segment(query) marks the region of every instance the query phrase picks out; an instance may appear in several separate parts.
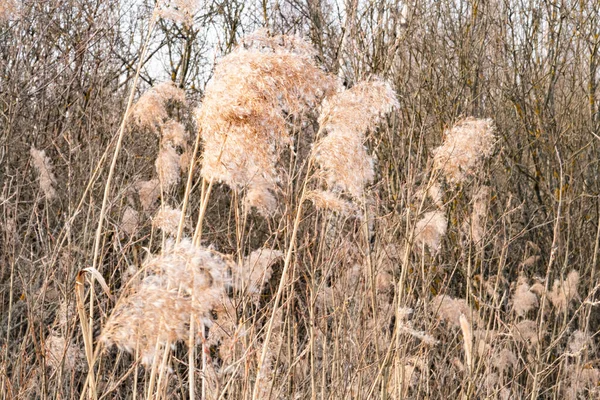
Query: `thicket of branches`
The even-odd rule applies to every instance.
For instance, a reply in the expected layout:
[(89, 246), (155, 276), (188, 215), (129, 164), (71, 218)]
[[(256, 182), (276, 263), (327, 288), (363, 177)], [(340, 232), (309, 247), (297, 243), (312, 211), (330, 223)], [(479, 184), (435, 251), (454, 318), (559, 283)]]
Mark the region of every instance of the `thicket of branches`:
[(600, 246), (600, 116), (598, 106), (600, 11), (595, 1), (307, 1), (260, 1), (0, 0), (0, 391), (4, 398), (313, 398), (395, 398), (586, 399), (600, 396), (598, 251)]

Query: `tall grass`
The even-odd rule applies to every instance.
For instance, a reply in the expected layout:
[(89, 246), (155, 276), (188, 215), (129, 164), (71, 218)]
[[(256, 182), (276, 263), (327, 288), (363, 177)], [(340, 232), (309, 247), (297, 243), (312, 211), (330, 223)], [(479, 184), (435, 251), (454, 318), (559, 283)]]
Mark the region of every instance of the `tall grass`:
[[(468, 63), (460, 63), (466, 90), (421, 97), (430, 80), (391, 73), (408, 59), (389, 61), (384, 44), (373, 41), (366, 62), (342, 68), (344, 82), (324, 50), (295, 35), (274, 35), (264, 28), (244, 37), (218, 60), (199, 102), (177, 82), (139, 84), (152, 32), (164, 23), (186, 30), (194, 24), (194, 1), (156, 2), (130, 85), (113, 90), (114, 104), (83, 96), (79, 101), (93, 103), (53, 127), (65, 141), (55, 145), (53, 135), (17, 136), (25, 131), (18, 102), (6, 101), (3, 150), (15, 146), (21, 157), (3, 154), (5, 176), (0, 194), (2, 266), (1, 392), (5, 398), (200, 398), (204, 399), (477, 398), (594, 398), (599, 396), (597, 255), (600, 241), (600, 222), (593, 180), (574, 173), (579, 157), (594, 155), (596, 141), (571, 149), (580, 140), (567, 137), (567, 144), (543, 137), (541, 125), (552, 131), (547, 108), (518, 108), (522, 99), (513, 98), (514, 115), (476, 88)], [(350, 19), (338, 50), (349, 54), (363, 39)], [(434, 35), (434, 31), (408, 23), (422, 11), (402, 11), (404, 35)], [(422, 69), (433, 52), (442, 57), (448, 49), (439, 48), (416, 55)], [(470, 33), (479, 16), (473, 9), (465, 37), (473, 47), (479, 46)], [(91, 126), (111, 139), (86, 137)], [(575, 135), (560, 114), (553, 121)], [(100, 112), (104, 116), (91, 125), (87, 119)], [(48, 122), (56, 110), (47, 106)], [(18, 15), (27, 21), (27, 6)], [(452, 107), (468, 98), (470, 105)]]

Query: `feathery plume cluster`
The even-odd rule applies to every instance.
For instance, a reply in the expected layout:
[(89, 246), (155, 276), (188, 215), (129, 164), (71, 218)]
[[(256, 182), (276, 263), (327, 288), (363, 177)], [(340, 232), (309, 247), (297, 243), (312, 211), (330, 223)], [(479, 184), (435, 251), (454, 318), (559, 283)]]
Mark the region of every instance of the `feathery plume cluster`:
[(470, 321), (472, 317), (476, 317), (464, 299), (455, 299), (449, 296), (443, 295), (439, 295), (432, 299), (432, 309), (438, 319), (444, 321), (452, 327), (460, 327), (460, 316), (465, 315)]
[(187, 141), (189, 138), (189, 134), (185, 128), (183, 124), (174, 120), (169, 120), (161, 125), (162, 137), (163, 142), (165, 145), (169, 145), (173, 147), (179, 147), (183, 148), (187, 146)]
[(38, 175), (40, 187), (48, 200), (54, 199), (57, 195), (53, 185), (56, 184), (56, 178), (52, 171), (51, 161), (49, 157), (47, 157), (44, 150), (39, 150), (32, 147), (30, 150), (30, 154), (32, 158), (33, 165)]
[(182, 214), (181, 210), (177, 209), (174, 209), (169, 206), (164, 206), (158, 211), (152, 220), (153, 226), (159, 228), (164, 232), (172, 236), (176, 236), (177, 234), (179, 224)]
[(329, 210), (345, 216), (358, 216), (358, 210), (354, 203), (343, 199), (335, 193), (331, 191), (314, 190), (307, 194), (307, 198), (312, 201), (312, 202), (317, 209)]
[(434, 338), (426, 333), (426, 332), (414, 329), (410, 321), (408, 321), (408, 317), (413, 313), (413, 310), (409, 308), (400, 308), (397, 312), (397, 320), (399, 331), (410, 335), (421, 340), (424, 343), (430, 345), (434, 345), (438, 343)]
[(255, 297), (261, 293), (265, 284), (268, 282), (272, 274), (272, 267), (274, 263), (283, 257), (283, 253), (277, 250), (265, 249), (259, 249), (252, 252), (249, 256), (245, 257), (242, 265), (233, 265), (232, 268), (233, 287), (240, 291)]
[(513, 307), (515, 311), (516, 315), (522, 317), (526, 315), (529, 311), (538, 306), (538, 299), (535, 293), (530, 290), (531, 289), (527, 281), (529, 280), (523, 276), (519, 276), (517, 284), (513, 298)]
[(564, 397), (567, 400), (589, 399), (600, 398), (600, 369), (591, 367), (590, 365), (569, 365), (568, 368), (570, 385), (565, 388)]
[(485, 224), (488, 210), (489, 194), (489, 186), (481, 186), (473, 197), (472, 204), (472, 211), (470, 220), (466, 225), (471, 238), (476, 243), (480, 243), (483, 238), (485, 231)]
[(179, 183), (181, 166), (180, 165), (180, 156), (174, 147), (168, 144), (163, 144), (160, 149), (155, 162), (156, 171), (163, 189), (168, 189)]
[(500, 373), (504, 374), (508, 372), (509, 368), (516, 368), (518, 365), (518, 360), (515, 354), (511, 350), (507, 349), (503, 349), (493, 357), (493, 364)]
[(444, 213), (440, 211), (432, 211), (423, 214), (423, 217), (415, 224), (415, 243), (420, 246), (424, 245), (428, 247), (430, 252), (435, 254), (435, 253), (439, 252), (441, 245), (441, 240), (446, 233), (447, 225), (447, 220)]
[(117, 345), (120, 349), (132, 353), (138, 350), (143, 364), (151, 364), (157, 351), (177, 342), (188, 340), (190, 317), (206, 326), (210, 325), (212, 309), (221, 302), (225, 293), (226, 275), (231, 262), (228, 258), (202, 247), (194, 246), (190, 239), (184, 239), (180, 244), (168, 241), (162, 255), (152, 257), (144, 263), (144, 268), (149, 274), (131, 287), (129, 292), (117, 305), (104, 327), (100, 340), (107, 345)]
[(472, 117), (468, 117), (458, 122), (450, 129), (445, 132), (445, 138), (443, 144), (433, 151), (434, 159), (434, 168), (439, 169), (449, 183), (459, 184), (475, 173), (478, 164), (484, 159), (490, 156), (493, 150), (495, 140), (493, 120), (489, 119), (476, 119)]
[(535, 346), (539, 341), (538, 332), (538, 326), (536, 322), (531, 320), (523, 320), (516, 324), (513, 328), (513, 335), (517, 340), (522, 341), (531, 346)]
[(0, 0), (0, 23), (4, 21), (10, 20), (15, 18), (18, 16), (19, 8), (19, 2), (16, 0)]
[(191, 24), (193, 20), (193, 17), (199, 6), (199, 0), (159, 0), (155, 11), (159, 17), (176, 22)]
[[(155, 161), (155, 167), (158, 178), (147, 181), (139, 181), (135, 184), (143, 209), (148, 212), (160, 195), (162, 191), (167, 191), (179, 183), (182, 171), (186, 171), (189, 162), (188, 153), (188, 142), (189, 136), (185, 128), (181, 123), (169, 118), (169, 113), (167, 107), (170, 101), (186, 104), (185, 92), (177, 87), (171, 82), (163, 82), (151, 88), (142, 95), (132, 110), (133, 121), (142, 127), (161, 135), (159, 151)], [(182, 157), (181, 151), (187, 157)]]
[(592, 343), (592, 339), (588, 333), (578, 330), (577, 330), (572, 333), (568, 344), (568, 348), (572, 356), (573, 355), (578, 355), (587, 347)]
[(279, 175), (276, 167), (282, 148), (291, 145), (292, 140), (288, 132), (286, 116), (297, 116), (320, 103), (321, 99), (334, 89), (334, 79), (326, 74), (314, 64), (312, 47), (300, 39), (288, 36), (269, 37), (263, 30), (245, 39), (232, 53), (225, 57), (217, 64), (213, 78), (207, 86), (203, 103), (197, 115), (199, 128), (204, 142), (202, 174), (205, 178), (222, 182), (235, 189), (249, 188), (252, 192), (247, 203), (252, 206), (258, 205), (263, 214), (273, 213), (273, 195)]
[(580, 278), (579, 272), (574, 270), (569, 273), (564, 281), (559, 280), (555, 280), (552, 290), (548, 293), (548, 297), (555, 308), (556, 308), (560, 311), (566, 311), (570, 302), (578, 295), (578, 290), (577, 290)]
[(324, 173), (329, 187), (344, 190), (357, 199), (361, 199), (364, 187), (374, 179), (373, 158), (369, 156), (365, 147), (365, 134), (376, 127), (382, 116), (389, 113), (399, 105), (395, 92), (389, 84), (382, 81), (377, 80), (370, 82), (361, 82), (350, 89), (339, 93), (325, 101), (319, 119), (320, 128), (328, 133), (316, 145), (316, 159)]
[(168, 117), (167, 105), (169, 101), (173, 101), (182, 103), (186, 103), (185, 92), (181, 89), (177, 88), (172, 82), (163, 82), (151, 88), (142, 95), (134, 106), (132, 112), (133, 121), (140, 126), (156, 132), (157, 127), (163, 124)]
[(120, 225), (120, 229), (128, 235), (133, 235), (136, 231), (139, 224), (139, 213), (129, 206), (127, 206), (123, 214)]
[(157, 179), (152, 179), (147, 181), (140, 181), (136, 182), (135, 187), (138, 193), (139, 198), (141, 204), (144, 211), (149, 211), (156, 201), (160, 196), (160, 181)]
[(84, 357), (83, 352), (72, 343), (68, 343), (64, 336), (52, 330), (49, 335), (45, 340), (45, 352), (46, 364), (55, 370), (59, 370), (63, 366), (66, 371), (80, 370), (83, 365)]

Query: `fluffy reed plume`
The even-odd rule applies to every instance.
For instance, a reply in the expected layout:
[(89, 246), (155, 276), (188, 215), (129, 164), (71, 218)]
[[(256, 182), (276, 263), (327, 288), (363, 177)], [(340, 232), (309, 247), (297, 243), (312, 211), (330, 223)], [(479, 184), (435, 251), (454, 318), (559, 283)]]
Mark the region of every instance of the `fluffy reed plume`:
[(434, 168), (440, 171), (449, 183), (459, 184), (475, 173), (477, 168), (482, 160), (491, 155), (494, 146), (495, 138), (494, 132), (495, 128), (491, 119), (476, 119), (472, 117), (468, 117), (458, 122), (450, 129), (445, 131), (445, 138), (443, 144), (433, 151), (434, 161)]
[(415, 224), (415, 243), (420, 246), (424, 245), (428, 247), (430, 252), (435, 254), (435, 253), (439, 252), (441, 245), (441, 240), (446, 233), (447, 225), (447, 220), (444, 213), (440, 211), (431, 211), (423, 214), (423, 217)]
[(522, 317), (526, 315), (529, 311), (538, 306), (538, 299), (535, 293), (531, 291), (529, 286), (528, 281), (524, 276), (519, 276), (517, 284), (513, 298), (513, 308), (515, 311), (516, 315)]
[(247, 188), (253, 192), (247, 202), (252, 206), (259, 206), (262, 214), (273, 213), (273, 192), (279, 177), (276, 165), (283, 147), (293, 144), (288, 131), (288, 118), (298, 116), (317, 105), (325, 95), (333, 91), (334, 79), (315, 66), (313, 60), (313, 49), (305, 42), (292, 36), (278, 36), (270, 37), (263, 31), (259, 31), (245, 40), (217, 64), (213, 78), (207, 86), (203, 103), (197, 114), (198, 123), (204, 143), (202, 175), (209, 180), (221, 181), (235, 189)]
[(334, 192), (330, 191), (315, 190), (308, 193), (307, 198), (312, 201), (312, 202), (317, 209), (329, 210), (345, 216), (358, 216), (358, 210), (354, 203), (343, 199)]
[(432, 309), (438, 320), (444, 321), (449, 325), (453, 327), (460, 327), (460, 316), (464, 314), (469, 320), (476, 317), (464, 299), (455, 299), (449, 296), (443, 295), (439, 295), (432, 299)]
[(443, 198), (443, 192), (440, 186), (436, 181), (435, 183), (428, 187), (427, 194), (436, 205), (439, 209), (444, 209)]
[(0, 23), (4, 21), (10, 20), (15, 18), (18, 16), (19, 8), (19, 2), (16, 0), (0, 0)]
[(167, 144), (162, 146), (161, 146), (155, 162), (156, 171), (163, 189), (166, 190), (172, 187), (178, 183), (180, 179), (180, 156), (175, 149), (175, 148)]
[(168, 206), (164, 206), (158, 211), (152, 220), (152, 226), (159, 228), (164, 232), (172, 236), (176, 236), (182, 212), (178, 209), (174, 209)]
[(139, 213), (129, 206), (127, 206), (123, 214), (119, 228), (128, 235), (133, 235), (136, 231), (139, 224)]
[(73, 343), (69, 343), (64, 336), (57, 332), (51, 331), (44, 344), (45, 348), (45, 353), (46, 365), (58, 371), (62, 366), (67, 371), (79, 370), (83, 367), (84, 356), (82, 351), (76, 347)]
[(56, 184), (56, 178), (52, 171), (52, 167), (50, 158), (46, 156), (45, 151), (36, 149), (33, 146), (30, 150), (30, 154), (32, 158), (33, 165), (38, 175), (40, 187), (48, 200), (54, 199), (57, 195), (53, 185)]
[(368, 154), (364, 144), (365, 140), (365, 134), (376, 127), (382, 116), (390, 112), (399, 105), (395, 92), (388, 83), (376, 80), (371, 82), (361, 82), (350, 89), (339, 93), (325, 101), (319, 119), (320, 128), (326, 131), (327, 135), (316, 144), (316, 159), (324, 173), (325, 177), (330, 188), (340, 189), (347, 192), (357, 199), (361, 199), (364, 187), (374, 179), (373, 160)]
[(244, 198), (244, 205), (249, 208), (254, 207), (262, 216), (269, 216), (276, 210), (277, 204), (277, 200), (273, 192), (274, 187), (269, 184), (266, 180), (257, 180), (253, 185), (249, 187)]
[(163, 82), (149, 89), (142, 95), (134, 106), (132, 111), (133, 121), (141, 127), (156, 131), (158, 126), (164, 123), (168, 116), (167, 105), (169, 101), (173, 101), (185, 104), (186, 100), (184, 91), (178, 88), (171, 82)]
[(174, 120), (169, 120), (161, 125), (161, 132), (163, 143), (175, 147), (186, 147), (189, 134), (185, 128), (183, 124)]
[(218, 347), (220, 356), (225, 366), (234, 361), (235, 351), (235, 346), (239, 343), (239, 339), (247, 333), (242, 324), (238, 324), (237, 311), (233, 303), (230, 299), (226, 299), (215, 306), (214, 313), (216, 317), (211, 326), (207, 339), (209, 345)]
[(587, 333), (579, 330), (575, 330), (571, 335), (569, 339), (568, 348), (570, 353), (574, 356), (579, 355), (583, 351), (590, 345), (593, 343), (591, 336)]
[(513, 336), (517, 339), (524, 342), (528, 345), (533, 346), (537, 344), (539, 340), (538, 333), (538, 326), (535, 321), (527, 320), (523, 320), (516, 324), (513, 328)]
[(157, 351), (177, 342), (188, 340), (190, 317), (206, 326), (210, 325), (212, 309), (219, 305), (225, 295), (226, 273), (231, 262), (227, 258), (205, 248), (194, 246), (188, 238), (178, 244), (168, 241), (161, 255), (153, 256), (144, 263), (144, 267), (148, 274), (145, 278), (134, 284), (116, 306), (112, 314), (108, 319), (101, 334), (100, 340), (108, 346), (115, 345), (122, 350), (132, 353), (138, 351), (144, 365), (152, 364)]
[(518, 360), (515, 354), (511, 350), (507, 349), (503, 349), (493, 357), (492, 365), (502, 374), (507, 374), (510, 368), (515, 369), (518, 365)]
[(160, 195), (160, 181), (157, 179), (153, 179), (148, 181), (140, 181), (136, 182), (135, 187), (138, 193), (139, 198), (141, 204), (144, 211), (149, 211), (159, 197)]
[(567, 369), (569, 380), (569, 386), (565, 388), (564, 397), (567, 400), (571, 400), (600, 398), (600, 369), (591, 367), (591, 365), (587, 364), (585, 365), (568, 365)]
[(170, 20), (174, 22), (181, 22), (190, 24), (193, 20), (193, 17), (199, 7), (198, 0), (159, 0), (157, 4), (156, 12), (159, 17)]
[(235, 289), (250, 295), (260, 295), (264, 286), (269, 280), (272, 274), (272, 267), (274, 263), (283, 257), (283, 253), (277, 250), (265, 249), (259, 249), (252, 252), (249, 256), (245, 257), (242, 265), (232, 265), (232, 283)]
[(413, 310), (409, 308), (400, 308), (397, 312), (397, 319), (398, 327), (399, 331), (410, 335), (420, 340), (424, 343), (430, 345), (434, 345), (439, 342), (425, 332), (414, 329), (411, 322), (407, 319), (413, 312)]
[(473, 197), (472, 206), (472, 211), (470, 220), (466, 225), (467, 229), (465, 229), (475, 243), (480, 243), (483, 238), (485, 231), (485, 224), (488, 212), (489, 192), (489, 186), (481, 186)]
[(569, 273), (564, 281), (559, 280), (555, 280), (553, 286), (552, 290), (548, 293), (548, 297), (555, 308), (562, 312), (566, 311), (570, 302), (578, 295), (578, 286), (580, 278), (579, 272), (574, 270)]

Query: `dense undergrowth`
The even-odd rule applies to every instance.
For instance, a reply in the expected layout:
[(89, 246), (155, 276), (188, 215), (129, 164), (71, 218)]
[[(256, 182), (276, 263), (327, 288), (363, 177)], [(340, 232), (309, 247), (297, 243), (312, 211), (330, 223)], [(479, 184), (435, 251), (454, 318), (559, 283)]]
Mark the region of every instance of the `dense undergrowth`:
[[(4, 398), (85, 398), (330, 399), (363, 398), (586, 399), (600, 396), (598, 255), (600, 240), (598, 80), (599, 13), (593, 2), (472, 2), (434, 1), (362, 3), (264, 2), (255, 8), (236, 2), (157, 1), (141, 7), (119, 0), (52, 0), (48, 2), (0, 0), (0, 365), (0, 391)], [(155, 58), (162, 53), (167, 80), (157, 79)]]

